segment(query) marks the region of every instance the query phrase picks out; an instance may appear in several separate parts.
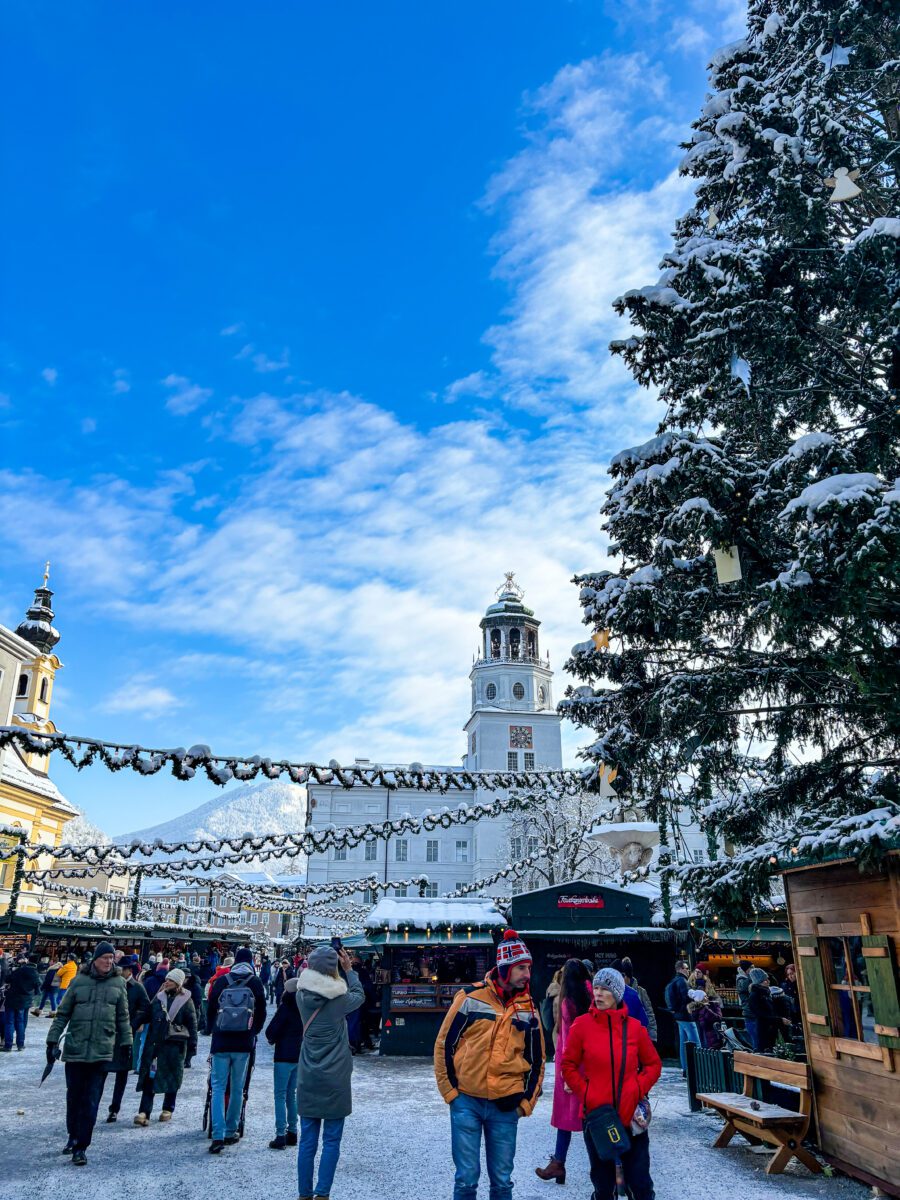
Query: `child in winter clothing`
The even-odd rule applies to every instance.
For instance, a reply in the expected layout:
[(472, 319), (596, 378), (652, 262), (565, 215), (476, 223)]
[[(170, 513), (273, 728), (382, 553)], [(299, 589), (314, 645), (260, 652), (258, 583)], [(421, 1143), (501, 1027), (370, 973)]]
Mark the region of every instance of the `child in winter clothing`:
[(696, 981), (696, 985), (688, 990), (689, 1001), (687, 1007), (688, 1014), (696, 1020), (700, 1036), (700, 1044), (706, 1048), (713, 1049), (720, 1048), (721, 1037), (715, 1025), (722, 1020), (722, 1011), (717, 994), (714, 998), (708, 994), (705, 979), (701, 976)]
[(269, 1144), (269, 1148), (277, 1150), (297, 1145), (297, 1085), (298, 1065), (302, 1043), (303, 1025), (297, 1003), (298, 977), (286, 980), (281, 1001), (265, 1032), (266, 1039), (274, 1046), (274, 1093), (276, 1128), (276, 1136)]

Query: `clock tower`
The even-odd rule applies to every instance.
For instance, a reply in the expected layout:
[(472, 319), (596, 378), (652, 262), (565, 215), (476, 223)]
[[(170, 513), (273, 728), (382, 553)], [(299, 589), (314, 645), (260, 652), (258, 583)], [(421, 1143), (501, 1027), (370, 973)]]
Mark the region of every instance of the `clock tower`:
[(548, 656), (541, 656), (539, 636), (540, 622), (523, 601), (523, 592), (510, 571), (480, 623), (481, 641), (470, 673), (472, 710), (465, 728), (468, 740), (465, 764), (471, 770), (509, 770), (560, 769), (562, 765), (560, 718), (555, 709), (552, 694), (552, 675)]

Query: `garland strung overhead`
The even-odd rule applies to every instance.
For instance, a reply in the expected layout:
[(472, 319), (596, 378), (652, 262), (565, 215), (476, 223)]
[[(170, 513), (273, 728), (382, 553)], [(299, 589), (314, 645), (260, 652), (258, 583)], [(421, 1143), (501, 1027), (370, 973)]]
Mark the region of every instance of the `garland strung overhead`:
[(149, 749), (137, 744), (119, 744), (59, 733), (42, 733), (16, 726), (0, 726), (0, 750), (14, 743), (24, 752), (43, 756), (58, 752), (78, 771), (98, 761), (112, 771), (131, 769), (144, 776), (156, 774), (169, 763), (175, 778), (188, 781), (201, 769), (210, 781), (222, 787), (233, 780), (247, 782), (262, 774), (273, 781), (286, 773), (294, 783), (338, 784), (348, 789), (357, 786), (418, 789), (427, 791), (472, 790), (482, 787), (492, 790), (514, 787), (535, 788), (554, 784), (564, 786), (581, 781), (581, 773), (576, 771), (480, 772), (431, 769), (417, 763), (389, 769), (378, 766), (342, 766), (333, 759), (327, 768), (313, 763), (294, 763), (255, 755), (250, 757), (213, 755), (208, 746), (201, 744), (188, 748)]
[[(545, 803), (549, 788), (539, 791), (499, 797), (490, 803), (464, 804), (455, 809), (444, 808), (437, 812), (426, 811), (420, 818), (405, 813), (396, 819), (344, 827), (329, 826), (299, 834), (246, 835), (220, 839), (207, 838), (174, 842), (133, 840), (129, 845), (115, 844), (96, 846), (24, 842), (15, 852), (31, 859), (50, 853), (56, 858), (102, 864), (109, 861), (123, 863), (137, 855), (211, 852), (209, 859), (186, 861), (181, 864), (192, 871), (211, 866), (235, 865), (249, 857), (262, 860), (274, 857), (319, 854), (333, 848), (352, 848), (362, 843), (464, 825), (511, 812), (527, 810)], [(577, 791), (571, 780), (566, 790)], [(153, 864), (140, 863), (145, 870)]]

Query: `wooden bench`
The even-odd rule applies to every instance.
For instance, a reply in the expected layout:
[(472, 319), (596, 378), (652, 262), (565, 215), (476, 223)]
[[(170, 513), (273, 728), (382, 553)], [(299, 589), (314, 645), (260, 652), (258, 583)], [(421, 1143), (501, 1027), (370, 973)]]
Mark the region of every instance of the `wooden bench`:
[[(715, 1148), (726, 1147), (737, 1132), (753, 1144), (765, 1143), (777, 1147), (766, 1168), (766, 1174), (780, 1174), (794, 1156), (813, 1173), (821, 1173), (820, 1163), (801, 1145), (808, 1131), (811, 1117), (811, 1081), (809, 1067), (805, 1064), (737, 1051), (734, 1055), (734, 1071), (744, 1076), (744, 1094), (730, 1092), (698, 1094), (697, 1099), (725, 1116), (726, 1124), (714, 1143)], [(800, 1112), (794, 1112), (779, 1105), (753, 1100), (754, 1080), (763, 1080), (789, 1086), (800, 1093)]]

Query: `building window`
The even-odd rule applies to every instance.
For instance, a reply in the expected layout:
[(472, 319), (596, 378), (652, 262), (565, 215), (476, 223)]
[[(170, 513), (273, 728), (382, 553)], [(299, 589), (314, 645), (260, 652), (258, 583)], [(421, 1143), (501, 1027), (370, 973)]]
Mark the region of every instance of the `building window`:
[(513, 686), (513, 695), (516, 699), (521, 700), (525, 698), (525, 688), (521, 683), (517, 682)]
[(455, 890), (460, 891), (468, 887), (468, 881), (456, 881)]
[(408, 890), (406, 886), (402, 886), (395, 889), (395, 897), (406, 898)]
[(430, 898), (436, 898), (438, 895), (438, 885), (435, 883), (428, 883), (424, 889), (424, 896)]
[(507, 756), (507, 769), (510, 771), (517, 771), (519, 766), (518, 757), (518, 751), (508, 751)]
[(23, 673), (19, 676), (17, 691), (17, 697), (21, 698), (27, 696), (28, 684), (28, 678), (27, 674)]
[(513, 863), (522, 859), (522, 838), (518, 836), (511, 837), (510, 845), (511, 857)]
[(527, 771), (535, 769), (535, 754), (532, 752), (524, 752), (524, 769)]
[(706, 858), (706, 854), (704, 848), (694, 848), (691, 853), (692, 853), (693, 862), (697, 864), (701, 864), (705, 862)]
[(47, 679), (43, 678), (41, 681), (40, 692), (40, 701), (47, 704), (48, 698), (48, 692), (49, 684)]
[(255, 911), (250, 913), (250, 924), (257, 925), (259, 921), (259, 913)]
[(395, 841), (395, 862), (407, 862), (409, 846), (407, 839), (399, 839)]
[(347, 861), (348, 855), (347, 855), (347, 846), (334, 847), (334, 861), (339, 862)]
[(863, 955), (862, 937), (858, 936), (822, 938), (819, 944), (829, 990), (829, 996), (834, 1036), (878, 1045), (878, 1035), (875, 1030), (876, 1020), (873, 1010), (866, 958)]
[(488, 683), (485, 690), (486, 699), (490, 701), (496, 699), (497, 691), (496, 685), (492, 683)]
[(377, 842), (373, 841), (367, 841), (365, 844), (365, 853), (364, 855), (365, 861), (371, 862), (377, 860)]
[(191, 894), (188, 899), (188, 903), (190, 907), (197, 907), (197, 897), (195, 894)]
[(540, 848), (540, 840), (538, 836), (534, 835), (528, 835), (526, 843), (527, 857), (531, 857), (537, 854)]
[(468, 840), (456, 840), (455, 845), (455, 861), (458, 863), (468, 863), (469, 859), (469, 844)]
[(439, 860), (439, 841), (436, 839), (426, 841), (426, 863), (437, 863)]
[(363, 903), (369, 905), (373, 905), (377, 902), (376, 897), (375, 890), (371, 888), (368, 888), (363, 891)]

